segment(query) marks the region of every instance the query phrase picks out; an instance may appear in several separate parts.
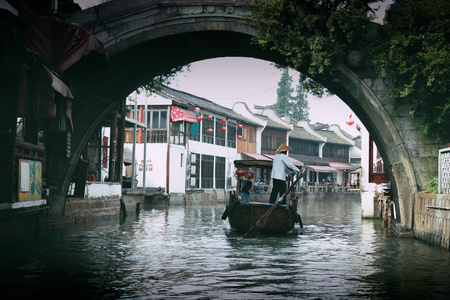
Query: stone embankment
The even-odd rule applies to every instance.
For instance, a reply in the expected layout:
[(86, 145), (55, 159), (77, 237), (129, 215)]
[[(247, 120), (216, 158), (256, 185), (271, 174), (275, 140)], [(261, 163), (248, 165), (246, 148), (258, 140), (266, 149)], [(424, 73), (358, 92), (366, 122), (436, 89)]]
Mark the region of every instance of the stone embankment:
[(449, 240), (450, 226), (450, 195), (444, 194), (437, 194), (415, 193), (414, 212), (414, 237), (430, 244), (449, 250), (450, 248)]

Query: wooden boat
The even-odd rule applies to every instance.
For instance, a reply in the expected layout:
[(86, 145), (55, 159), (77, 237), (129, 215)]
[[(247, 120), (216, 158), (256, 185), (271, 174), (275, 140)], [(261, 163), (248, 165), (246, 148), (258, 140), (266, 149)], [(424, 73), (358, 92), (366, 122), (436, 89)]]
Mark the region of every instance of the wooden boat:
[[(239, 232), (245, 233), (250, 229), (255, 226), (256, 222), (262, 218), (274, 205), (269, 203), (269, 199), (265, 202), (255, 202), (243, 203), (242, 199), (238, 192), (245, 179), (244, 175), (238, 175), (237, 187), (235, 191), (230, 192), (229, 198), (229, 202), (222, 216), (222, 220), (228, 218), (231, 228)], [(286, 204), (278, 204), (273, 211), (270, 212), (270, 216), (264, 224), (263, 228), (259, 231), (261, 233), (277, 234), (289, 232), (294, 228), (295, 223), (299, 223), (301, 227), (303, 227), (300, 216), (297, 211), (297, 199), (293, 197), (292, 188), (288, 188), (288, 197), (286, 197)], [(264, 168), (272, 168), (272, 160), (266, 160), (262, 161), (256, 160), (237, 160), (234, 165), (240, 170), (251, 167)]]

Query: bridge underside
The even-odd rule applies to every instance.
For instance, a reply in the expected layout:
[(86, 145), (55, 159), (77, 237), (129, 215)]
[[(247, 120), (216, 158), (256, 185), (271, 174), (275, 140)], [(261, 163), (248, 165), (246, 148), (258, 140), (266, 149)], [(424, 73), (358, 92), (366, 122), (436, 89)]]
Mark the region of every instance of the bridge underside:
[[(245, 14), (239, 16), (237, 12), (244, 12), (237, 7), (245, 1), (231, 1), (218, 4), (189, 4), (189, 1), (173, 1), (173, 5), (159, 1), (156, 5), (135, 11), (134, 16), (126, 6), (134, 3), (125, 1), (113, 1), (73, 15), (69, 21), (82, 24), (103, 42), (110, 55), (108, 65), (97, 64), (91, 60), (81, 61), (66, 71), (63, 77), (70, 83), (74, 99), (72, 109), (74, 129), (72, 136), (72, 155), (68, 164), (61, 166), (62, 184), (50, 195), (51, 216), (62, 216), (64, 209), (67, 188), (80, 158), (90, 138), (106, 116), (114, 109), (132, 92), (147, 81), (175, 67), (209, 58), (237, 56), (257, 58), (283, 64), (284, 59), (273, 51), (265, 51), (250, 42), (253, 31)], [(408, 229), (412, 227), (412, 194), (436, 171), (428, 164), (422, 164), (422, 157), (436, 163), (439, 143), (435, 141), (428, 143), (433, 145), (424, 149), (423, 144), (429, 142), (421, 136), (416, 124), (401, 110), (394, 112), (388, 110), (389, 106), (386, 88), (372, 71), (364, 68), (364, 63), (358, 66), (347, 65), (342, 68), (340, 82), (333, 82), (325, 79), (320, 82), (342, 99), (358, 116), (374, 139), (381, 153), (394, 189), (394, 195), (398, 210), (397, 215)], [(121, 10), (128, 12), (122, 15)]]

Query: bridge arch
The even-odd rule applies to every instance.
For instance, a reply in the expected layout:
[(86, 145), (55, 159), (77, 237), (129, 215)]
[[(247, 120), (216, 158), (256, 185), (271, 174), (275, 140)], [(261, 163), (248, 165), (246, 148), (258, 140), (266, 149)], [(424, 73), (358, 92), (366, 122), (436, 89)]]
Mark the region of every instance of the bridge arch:
[[(196, 1), (182, 0), (166, 1), (157, 0), (153, 1), (138, 1), (136, 6), (136, 1), (112, 1), (71, 15), (65, 21), (81, 24), (94, 34), (104, 45), (109, 55), (109, 67), (95, 69), (81, 77), (73, 70), (67, 75), (72, 78), (75, 100), (73, 106), (74, 133), (72, 137), (73, 156), (67, 168), (63, 186), (52, 198), (52, 214), (57, 215), (63, 212), (66, 188), (81, 154), (89, 139), (104, 117), (122, 100), (138, 87), (150, 79), (174, 67), (209, 58), (229, 56), (237, 56), (257, 58), (283, 64), (283, 58), (276, 53), (263, 50), (250, 42), (255, 33), (245, 8), (246, 0), (210, 1)], [(344, 101), (358, 116), (375, 140), (385, 162), (390, 179), (394, 187), (394, 195), (398, 209), (397, 215), (408, 228), (412, 228), (412, 196), (429, 171), (420, 172), (418, 159), (420, 150), (412, 154), (406, 140), (415, 136), (416, 132), (410, 129), (416, 125), (402, 115), (395, 115), (389, 110), (387, 90), (376, 76), (360, 76), (368, 70), (361, 69), (361, 64), (349, 64), (341, 69), (339, 82), (324, 79), (322, 83)]]

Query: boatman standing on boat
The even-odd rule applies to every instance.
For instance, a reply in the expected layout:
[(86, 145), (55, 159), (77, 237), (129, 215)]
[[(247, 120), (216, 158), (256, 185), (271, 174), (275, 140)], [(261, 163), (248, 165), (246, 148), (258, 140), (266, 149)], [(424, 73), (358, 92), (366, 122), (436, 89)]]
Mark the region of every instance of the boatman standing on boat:
[[(293, 149), (283, 143), (277, 150), (274, 157), (272, 170), (271, 174), (273, 186), (271, 194), (269, 203), (275, 203), (277, 199), (278, 193), (281, 197), (287, 190), (286, 183), (286, 176), (290, 177), (291, 173), (294, 172), (298, 173), (300, 171), (290, 160), (287, 155), (287, 151), (291, 150)], [(286, 204), (286, 199), (283, 199), (282, 204)]]

